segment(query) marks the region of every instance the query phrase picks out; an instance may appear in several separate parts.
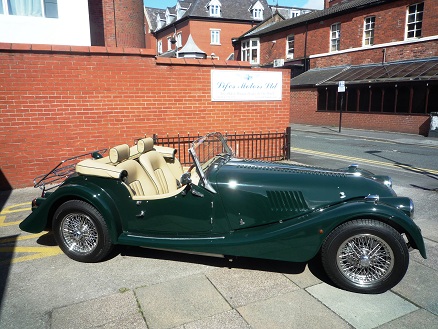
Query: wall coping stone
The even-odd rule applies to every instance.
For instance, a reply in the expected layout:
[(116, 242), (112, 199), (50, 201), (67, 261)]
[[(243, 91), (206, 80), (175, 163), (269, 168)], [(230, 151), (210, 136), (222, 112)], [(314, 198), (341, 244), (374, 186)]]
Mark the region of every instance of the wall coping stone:
[(88, 55), (93, 54), (97, 55), (101, 54), (112, 55), (154, 57), (157, 65), (180, 65), (203, 66), (218, 67), (251, 68), (251, 64), (248, 62), (229, 60), (222, 60), (206, 58), (207, 59), (183, 58), (175, 58), (157, 57), (155, 51), (151, 49), (141, 48), (93, 46), (78, 46), (60, 45), (38, 44), (1, 43), (0, 44), (0, 53), (9, 52), (45, 53), (64, 54), (68, 53), (73, 54), (79, 54)]

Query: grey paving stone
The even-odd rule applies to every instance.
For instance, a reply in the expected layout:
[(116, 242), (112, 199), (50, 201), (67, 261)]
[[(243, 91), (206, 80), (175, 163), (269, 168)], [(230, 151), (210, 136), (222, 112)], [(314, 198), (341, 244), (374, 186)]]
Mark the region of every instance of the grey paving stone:
[(141, 315), (136, 299), (132, 291), (128, 291), (123, 293), (119, 293), (96, 299), (52, 310), (51, 325), (51, 329), (83, 328), (104, 327), (114, 322), (118, 322), (122, 323), (126, 320), (127, 321), (133, 317), (141, 322), (138, 316)]
[(425, 240), (426, 250), (428, 259), (423, 258), (417, 250), (410, 252), (411, 261), (412, 260), (413, 260), (421, 264), (431, 268), (435, 271), (438, 271), (438, 243), (434, 242), (430, 240)]
[(95, 327), (95, 329), (147, 329), (147, 326), (144, 319), (141, 314), (142, 313), (137, 313), (129, 316), (129, 317), (112, 321), (101, 326)]
[(295, 328), (332, 328), (341, 329), (350, 327), (346, 322), (302, 289), (293, 292), (265, 300), (243, 306), (237, 309), (239, 312), (252, 328), (257, 329), (276, 329), (280, 328), (284, 329)]
[(438, 315), (438, 289), (437, 285), (438, 281), (438, 272), (428, 267), (411, 260), (407, 273), (401, 282), (396, 286), (392, 290), (407, 299), (436, 315)]
[(305, 288), (321, 283), (321, 280), (316, 277), (312, 274), (308, 268), (308, 266), (306, 266), (304, 271), (302, 273), (296, 274), (286, 274), (284, 275), (288, 278), (301, 288)]
[(230, 306), (210, 282), (204, 275), (195, 275), (174, 280), (151, 286), (136, 289), (136, 294), (148, 326), (150, 329), (156, 329), (171, 328), (230, 310)]
[(283, 274), (253, 270), (234, 268), (222, 268), (207, 273), (206, 275), (229, 303), (235, 308), (254, 302), (290, 292), (299, 289), (295, 284), (286, 278)]
[(414, 311), (419, 308), (390, 291), (376, 295), (359, 294), (350, 292), (333, 287), (324, 283), (307, 288), (306, 290), (325, 305), (356, 328), (363, 329), (371, 329)]
[(206, 318), (190, 323), (184, 325), (173, 329), (226, 329), (247, 329), (251, 328), (240, 315), (235, 309), (229, 311)]
[(434, 315), (426, 310), (420, 309), (416, 311), (408, 314), (383, 325), (378, 327), (378, 329), (398, 329), (402, 328), (417, 329), (415, 328), (422, 329), (438, 329), (438, 316)]

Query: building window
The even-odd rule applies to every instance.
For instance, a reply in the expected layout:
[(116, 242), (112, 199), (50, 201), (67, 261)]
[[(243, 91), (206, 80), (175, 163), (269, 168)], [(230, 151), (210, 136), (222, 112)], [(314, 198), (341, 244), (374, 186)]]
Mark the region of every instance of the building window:
[(211, 5), (210, 8), (210, 16), (220, 16), (220, 7), (217, 5)]
[(289, 17), (292, 18), (298, 17), (300, 15), (300, 11), (295, 9), (290, 9), (290, 12)]
[(246, 40), (242, 42), (241, 52), (242, 54), (242, 61), (246, 61), (251, 63), (252, 64), (259, 64), (259, 55), (260, 51), (259, 44), (259, 39), (249, 39), (251, 40)]
[(218, 45), (220, 45), (220, 30), (214, 29), (212, 29), (210, 30), (211, 34), (211, 44)]
[(421, 37), (422, 31), (422, 26), (424, 6), (424, 3), (418, 3), (408, 7), (407, 14), (407, 38), (412, 38)]
[(287, 44), (286, 57), (289, 59), (293, 59), (294, 57), (294, 35), (289, 35), (287, 38)]
[(171, 37), (167, 37), (167, 51), (170, 51), (172, 48), (172, 41)]
[(216, 0), (213, 0), (209, 2), (207, 6), (209, 11), (210, 16), (219, 17), (221, 16), (221, 5), (220, 1)]
[(249, 10), (251, 13), (252, 19), (257, 20), (263, 20), (263, 14), (264, 8), (260, 1), (256, 1), (249, 9)]
[(331, 25), (331, 29), (330, 46), (330, 51), (339, 51), (340, 49), (340, 39), (341, 29), (341, 25), (340, 23), (336, 23), (336, 24)]
[[(404, 115), (409, 114), (427, 114), (433, 112), (438, 105), (438, 85), (431, 85), (421, 81), (399, 86), (390, 83), (382, 85), (361, 85), (348, 87), (345, 93), (343, 105), (343, 110), (349, 112), (382, 113), (392, 113)], [(341, 93), (337, 92), (337, 87), (318, 87), (317, 111), (339, 111), (341, 102)]]
[(363, 45), (366, 46), (372, 46), (374, 43), (374, 34), (375, 20), (375, 16), (371, 16), (373, 17), (369, 17), (365, 18), (364, 23), (364, 38)]
[(51, 18), (58, 18), (57, 0), (30, 0), (26, 1), (10, 0), (6, 1), (4, 0), (0, 0), (0, 14), (4, 14), (18, 16), (29, 16)]
[(252, 15), (253, 19), (258, 20), (262, 20), (263, 18), (263, 10), (261, 9), (253, 9), (252, 11)]
[(162, 40), (159, 40), (157, 44), (157, 48), (158, 54), (159, 54), (163, 53)]

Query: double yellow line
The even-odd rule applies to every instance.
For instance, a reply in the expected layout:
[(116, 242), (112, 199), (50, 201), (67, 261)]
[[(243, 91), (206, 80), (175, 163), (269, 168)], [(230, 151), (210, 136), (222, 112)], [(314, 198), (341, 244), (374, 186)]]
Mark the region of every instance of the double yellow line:
[[(19, 246), (15, 245), (17, 242), (31, 239), (35, 239), (47, 233), (43, 232), (43, 233), (0, 238), (0, 266), (32, 260), (54, 256), (62, 253), (61, 249), (57, 246)], [(16, 226), (22, 221), (7, 221), (6, 219), (8, 215), (21, 212), (30, 212), (30, 202), (25, 203), (15, 204), (4, 208), (0, 210), (0, 227), (12, 226)]]
[(407, 165), (395, 163), (372, 160), (361, 158), (347, 156), (336, 154), (329, 153), (293, 147), (290, 151), (298, 153), (324, 157), (328, 158), (332, 158), (344, 160), (354, 163), (358, 162), (372, 164), (372, 165), (388, 167), (398, 169), (402, 169), (406, 171), (410, 171), (423, 174), (429, 174), (438, 175), (438, 170), (414, 167)]

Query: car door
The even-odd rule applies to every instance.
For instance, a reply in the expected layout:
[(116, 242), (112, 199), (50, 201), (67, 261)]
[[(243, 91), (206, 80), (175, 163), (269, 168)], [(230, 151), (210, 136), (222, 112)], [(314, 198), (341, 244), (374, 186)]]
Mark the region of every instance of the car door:
[(163, 235), (193, 235), (207, 233), (212, 230), (213, 220), (213, 211), (214, 205), (212, 193), (200, 187), (193, 185), (177, 195), (154, 200), (132, 200), (132, 205), (130, 213), (127, 219), (128, 229), (129, 233)]

